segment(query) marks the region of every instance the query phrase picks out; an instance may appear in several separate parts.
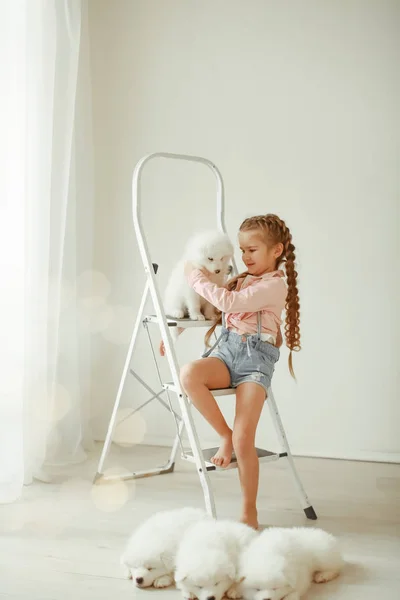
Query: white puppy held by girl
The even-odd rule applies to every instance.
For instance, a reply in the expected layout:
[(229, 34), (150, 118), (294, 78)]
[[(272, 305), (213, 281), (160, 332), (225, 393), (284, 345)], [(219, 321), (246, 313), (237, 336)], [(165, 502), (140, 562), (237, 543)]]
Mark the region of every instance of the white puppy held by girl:
[(230, 262), (233, 256), (233, 246), (227, 235), (219, 231), (206, 231), (195, 234), (188, 242), (182, 257), (173, 269), (166, 288), (164, 304), (167, 315), (178, 319), (189, 318), (193, 320), (213, 320), (216, 316), (216, 311), (213, 305), (196, 292), (187, 282), (184, 272), (185, 263), (189, 261), (197, 267), (207, 269), (210, 280), (221, 287), (225, 282), (232, 269)]

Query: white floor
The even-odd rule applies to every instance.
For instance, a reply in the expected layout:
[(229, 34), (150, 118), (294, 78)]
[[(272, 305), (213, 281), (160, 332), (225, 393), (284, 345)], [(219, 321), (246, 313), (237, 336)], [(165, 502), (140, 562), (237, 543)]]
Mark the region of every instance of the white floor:
[[(96, 470), (97, 453), (87, 463), (65, 470), (52, 484), (36, 484), (25, 489), (23, 499), (17, 503), (0, 507), (0, 598), (39, 600), (76, 600), (129, 599), (135, 596), (143, 600), (149, 597), (168, 600), (179, 598), (175, 590), (136, 590), (130, 581), (122, 579), (119, 563), (119, 555), (129, 532), (144, 518), (159, 509), (187, 505), (202, 506), (202, 496), (196, 473), (190, 464), (179, 462), (173, 474), (110, 485), (91, 486), (91, 479)], [(297, 464), (307, 491), (319, 516), (318, 525), (337, 535), (341, 540), (348, 564), (343, 574), (337, 581), (313, 587), (306, 598), (353, 600), (400, 600), (400, 465), (351, 462), (316, 459), (297, 459)], [(261, 522), (265, 525), (301, 525), (307, 522), (294, 494), (284, 461), (262, 465), (259, 504)], [(234, 517), (238, 516), (240, 496), (236, 470), (211, 474), (220, 517)], [(164, 449), (139, 447), (134, 450), (115, 450), (110, 460), (110, 466), (117, 469), (128, 465), (133, 469), (162, 464), (165, 453)]]

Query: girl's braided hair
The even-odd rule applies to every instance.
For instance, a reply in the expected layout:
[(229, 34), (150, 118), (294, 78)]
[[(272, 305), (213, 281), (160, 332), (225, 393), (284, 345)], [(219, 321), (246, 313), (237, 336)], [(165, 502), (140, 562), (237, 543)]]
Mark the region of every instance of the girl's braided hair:
[[(284, 262), (285, 266), (288, 289), (285, 308), (286, 309), (285, 332), (286, 344), (290, 351), (288, 361), (290, 374), (295, 377), (293, 369), (292, 358), (292, 353), (301, 350), (300, 339), (300, 308), (297, 284), (297, 273), (295, 269), (295, 247), (292, 242), (292, 236), (290, 231), (285, 222), (277, 216), (273, 214), (269, 214), (247, 218), (240, 226), (239, 231), (260, 230), (264, 235), (268, 247), (281, 243), (283, 246), (282, 254), (277, 258), (276, 269)], [(229, 281), (226, 287), (230, 291), (236, 289), (238, 280), (247, 276), (247, 271), (235, 277)], [(215, 329), (222, 321), (222, 316), (220, 313), (215, 323), (205, 336), (205, 341), (208, 346), (209, 340)]]

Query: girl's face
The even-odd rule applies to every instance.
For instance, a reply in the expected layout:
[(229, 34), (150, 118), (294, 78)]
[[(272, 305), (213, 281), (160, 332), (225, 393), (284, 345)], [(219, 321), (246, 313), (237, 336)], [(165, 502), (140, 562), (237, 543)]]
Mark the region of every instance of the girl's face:
[(249, 274), (257, 276), (276, 270), (277, 260), (282, 253), (283, 249), (283, 245), (279, 243), (273, 246), (268, 247), (261, 232), (257, 230), (240, 231), (238, 236), (240, 248), (242, 252), (242, 259), (247, 268)]

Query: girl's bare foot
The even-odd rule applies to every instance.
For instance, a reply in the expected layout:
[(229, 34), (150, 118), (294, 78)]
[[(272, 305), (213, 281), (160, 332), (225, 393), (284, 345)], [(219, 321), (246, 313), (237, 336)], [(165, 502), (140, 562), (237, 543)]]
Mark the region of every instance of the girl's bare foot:
[(254, 506), (254, 508), (250, 508), (244, 509), (242, 515), (241, 522), (257, 530), (259, 525), (258, 522), (258, 517), (257, 510)]
[(222, 438), (220, 447), (217, 452), (210, 460), (215, 465), (223, 468), (227, 467), (230, 463), (232, 458), (233, 447), (232, 438), (232, 431), (226, 436)]

